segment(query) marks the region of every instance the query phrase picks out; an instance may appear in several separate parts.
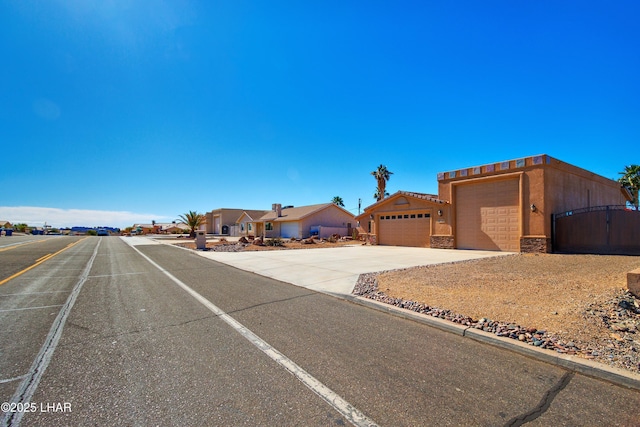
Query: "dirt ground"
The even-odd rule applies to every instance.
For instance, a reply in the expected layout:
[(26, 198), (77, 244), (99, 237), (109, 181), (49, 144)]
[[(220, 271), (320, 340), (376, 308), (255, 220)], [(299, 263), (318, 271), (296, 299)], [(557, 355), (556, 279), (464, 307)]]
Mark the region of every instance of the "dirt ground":
[(385, 273), (378, 276), (378, 289), (391, 297), (420, 302), (436, 307), (444, 308), (477, 319), (484, 318), (547, 330), (552, 333), (585, 342), (592, 341), (595, 337), (611, 333), (595, 322), (585, 321), (585, 314), (591, 305), (607, 301), (626, 291), (626, 273), (640, 267), (640, 257), (625, 256), (572, 255), (550, 254), (521, 254), (457, 263), (423, 267)]

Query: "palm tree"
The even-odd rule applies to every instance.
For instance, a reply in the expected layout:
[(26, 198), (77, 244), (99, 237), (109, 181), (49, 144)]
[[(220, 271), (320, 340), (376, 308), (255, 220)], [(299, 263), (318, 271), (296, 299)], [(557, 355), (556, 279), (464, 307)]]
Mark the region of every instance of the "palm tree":
[(377, 190), (374, 196), (378, 202), (388, 195), (385, 190), (386, 188), (386, 183), (390, 178), (390, 174), (394, 174), (388, 170), (385, 165), (380, 164), (378, 168), (371, 173), (375, 178), (377, 182)]
[(620, 177), (618, 181), (626, 188), (631, 192), (633, 199), (631, 203), (635, 206), (636, 210), (638, 210), (639, 204), (640, 178), (640, 165), (628, 165), (630, 166), (625, 166), (624, 171), (619, 173), (623, 177)]
[(377, 188), (376, 187), (373, 197), (378, 201), (379, 201), (384, 198), (389, 196), (390, 195), (386, 190), (383, 197), (380, 197), (379, 189)]
[(333, 203), (341, 207), (344, 207), (344, 203), (342, 198), (339, 196), (335, 196), (334, 198), (333, 196), (332, 203)]
[(190, 238), (195, 238), (196, 234), (196, 230), (202, 225), (206, 224), (206, 215), (198, 213), (194, 211), (190, 211), (178, 217), (190, 228)]

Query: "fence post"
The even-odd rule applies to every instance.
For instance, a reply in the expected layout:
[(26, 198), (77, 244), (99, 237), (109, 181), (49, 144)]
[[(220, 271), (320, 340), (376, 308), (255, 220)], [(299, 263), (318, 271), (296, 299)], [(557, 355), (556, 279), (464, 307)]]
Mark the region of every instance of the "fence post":
[(551, 216), (551, 252), (555, 252), (556, 250), (556, 215), (552, 213)]
[(608, 251), (610, 248), (610, 207), (608, 204), (606, 207), (606, 244)]

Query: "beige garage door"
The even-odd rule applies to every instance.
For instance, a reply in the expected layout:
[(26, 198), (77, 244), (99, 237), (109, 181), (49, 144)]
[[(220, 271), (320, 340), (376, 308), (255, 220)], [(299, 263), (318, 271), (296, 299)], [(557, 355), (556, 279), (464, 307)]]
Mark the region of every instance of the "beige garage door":
[(456, 233), (457, 247), (463, 249), (475, 249), (509, 251), (519, 252), (520, 248), (519, 242), (520, 238), (519, 185), (518, 179), (505, 180), (472, 184), (460, 185), (456, 187)]
[(391, 215), (381, 215), (379, 218), (379, 232), (378, 243), (382, 245), (425, 247), (430, 247), (430, 231), (431, 229), (429, 212), (412, 212), (410, 213), (398, 213)]

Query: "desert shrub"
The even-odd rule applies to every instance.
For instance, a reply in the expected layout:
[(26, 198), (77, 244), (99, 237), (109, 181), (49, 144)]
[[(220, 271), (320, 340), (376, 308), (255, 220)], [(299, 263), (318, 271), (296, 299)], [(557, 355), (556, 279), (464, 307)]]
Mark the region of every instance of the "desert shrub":
[(281, 238), (277, 237), (275, 238), (271, 238), (266, 240), (265, 243), (266, 246), (284, 246), (285, 243), (284, 242)]

